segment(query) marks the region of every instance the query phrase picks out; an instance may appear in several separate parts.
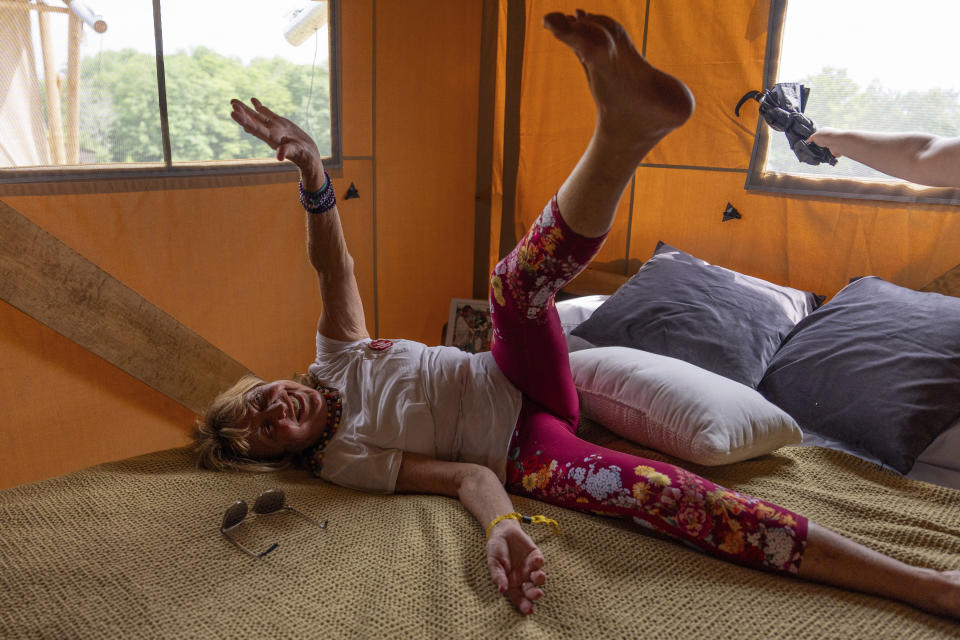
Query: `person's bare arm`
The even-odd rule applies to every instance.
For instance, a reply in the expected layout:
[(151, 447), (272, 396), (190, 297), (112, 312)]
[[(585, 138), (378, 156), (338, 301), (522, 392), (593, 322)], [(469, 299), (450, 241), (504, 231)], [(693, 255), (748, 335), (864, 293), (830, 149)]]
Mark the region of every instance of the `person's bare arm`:
[(319, 334), (335, 340), (354, 341), (369, 337), (365, 324), (365, 317), (354, 270), (354, 261), (347, 249), (337, 208), (322, 214), (307, 214), (307, 249), (309, 258), (318, 275), (323, 305), (318, 324)]
[(809, 137), (809, 141), (828, 148), (837, 156), (845, 156), (884, 173), (922, 185), (940, 187), (960, 187), (960, 137), (944, 137), (921, 133), (890, 133), (840, 130), (824, 127)]
[[(515, 510), (503, 486), (493, 471), (481, 465), (441, 461), (404, 452), (395, 488), (396, 492), (437, 494), (458, 498), (484, 529), (497, 517)], [(494, 526), (486, 546), (487, 564), (492, 580), (501, 593), (505, 593), (520, 612), (528, 614), (533, 612), (533, 602), (543, 596), (542, 586), (546, 579), (543, 554), (515, 520), (507, 519), (499, 522)]]
[[(348, 250), (343, 232), (337, 207), (320, 214), (307, 214), (307, 251), (311, 264), (317, 272), (323, 305), (317, 328), (322, 335), (335, 340), (354, 341), (369, 337), (365, 324), (363, 308), (354, 272), (354, 262)], [(321, 156), (313, 140), (293, 122), (277, 115), (254, 97), (251, 108), (238, 100), (232, 100), (233, 111), (230, 116), (249, 133), (262, 140), (275, 150), (279, 161), (288, 159), (299, 168), (303, 187), (308, 192), (320, 191), (326, 183)]]

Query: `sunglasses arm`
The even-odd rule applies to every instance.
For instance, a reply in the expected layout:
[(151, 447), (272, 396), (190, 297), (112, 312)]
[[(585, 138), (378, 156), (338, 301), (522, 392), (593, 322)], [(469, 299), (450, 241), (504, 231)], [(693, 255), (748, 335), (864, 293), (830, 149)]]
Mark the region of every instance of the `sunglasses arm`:
[(247, 548), (228, 534), (227, 530), (221, 528), (220, 531), (229, 541), (252, 557), (262, 558), (277, 548), (279, 543), (274, 543), (266, 550), (260, 553), (255, 553)]
[(324, 520), (322, 523), (309, 516), (295, 508), (288, 505), (286, 505), (281, 509), (290, 511), (302, 517), (318, 526), (319, 528), (323, 529), (327, 529), (328, 520)]

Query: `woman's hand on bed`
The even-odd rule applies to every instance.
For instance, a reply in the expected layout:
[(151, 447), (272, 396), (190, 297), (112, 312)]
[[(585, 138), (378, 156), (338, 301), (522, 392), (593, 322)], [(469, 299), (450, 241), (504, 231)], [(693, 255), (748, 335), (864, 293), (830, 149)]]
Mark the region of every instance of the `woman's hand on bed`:
[[(515, 512), (515, 508), (497, 475), (489, 468), (475, 464), (437, 460), (404, 451), (394, 490), (399, 493), (424, 493), (457, 497), (484, 528), (500, 514)], [(534, 601), (543, 596), (542, 587), (546, 579), (543, 554), (515, 519), (499, 519), (491, 529), (486, 546), (487, 564), (492, 580), (502, 594), (506, 594), (515, 607), (523, 614), (532, 613)]]
[(541, 588), (547, 577), (543, 570), (544, 560), (542, 552), (516, 521), (508, 520), (499, 523), (493, 529), (487, 544), (487, 564), (492, 580), (502, 594), (506, 594), (512, 603), (521, 613), (528, 614), (533, 613), (533, 602), (544, 596)]

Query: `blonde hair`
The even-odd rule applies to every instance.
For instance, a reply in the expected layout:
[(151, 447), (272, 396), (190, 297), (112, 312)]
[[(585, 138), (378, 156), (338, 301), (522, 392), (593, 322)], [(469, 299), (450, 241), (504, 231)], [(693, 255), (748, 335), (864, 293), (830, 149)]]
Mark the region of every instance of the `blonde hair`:
[(207, 409), (203, 417), (195, 422), (193, 434), (195, 460), (198, 467), (214, 470), (241, 470), (255, 472), (272, 471), (290, 466), (291, 456), (273, 460), (253, 460), (248, 456), (250, 446), (246, 439), (251, 429), (244, 423), (248, 413), (244, 395), (266, 382), (253, 374), (246, 374), (228, 389), (216, 397)]

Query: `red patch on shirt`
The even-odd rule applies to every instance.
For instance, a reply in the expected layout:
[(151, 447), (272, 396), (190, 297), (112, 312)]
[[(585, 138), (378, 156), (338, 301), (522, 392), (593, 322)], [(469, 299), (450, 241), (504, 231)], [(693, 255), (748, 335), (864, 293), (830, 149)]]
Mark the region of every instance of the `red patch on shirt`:
[(394, 345), (393, 341), (388, 339), (378, 339), (370, 342), (367, 346), (372, 350), (380, 351), (388, 349)]

